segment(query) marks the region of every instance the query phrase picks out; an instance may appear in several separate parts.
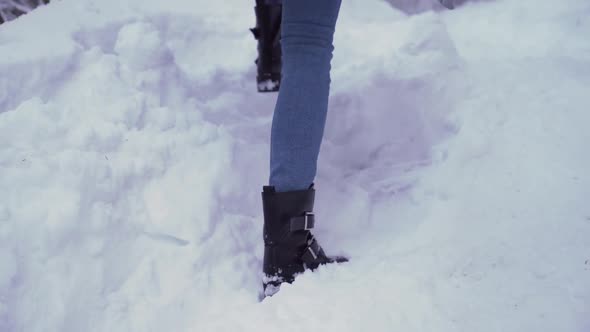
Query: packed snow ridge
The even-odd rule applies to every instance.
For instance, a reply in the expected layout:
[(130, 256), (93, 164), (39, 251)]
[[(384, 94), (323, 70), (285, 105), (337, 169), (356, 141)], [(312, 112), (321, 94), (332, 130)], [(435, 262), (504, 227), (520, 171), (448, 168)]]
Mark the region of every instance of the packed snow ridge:
[(318, 238), (332, 253), (351, 256), (351, 262), (304, 274), (273, 297), (257, 302), (261, 285), (262, 229), (260, 190), (267, 180), (270, 124), (276, 95), (256, 93), (254, 65), (255, 45), (247, 29), (253, 24), (253, 1), (62, 0), (53, 3), (0, 27), (0, 331), (258, 331), (439, 331), (537, 331), (590, 332), (590, 129), (590, 3), (586, 0), (542, 1), (533, 0), (469, 2), (454, 11), (430, 11), (409, 15), (382, 1), (344, 0), (337, 30), (329, 116), (317, 180)]

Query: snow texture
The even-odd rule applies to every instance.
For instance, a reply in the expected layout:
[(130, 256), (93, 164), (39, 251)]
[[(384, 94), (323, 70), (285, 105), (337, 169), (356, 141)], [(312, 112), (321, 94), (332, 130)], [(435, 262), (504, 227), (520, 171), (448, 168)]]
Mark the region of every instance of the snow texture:
[(590, 161), (588, 152), (590, 113), (590, 3), (586, 0), (542, 1), (534, 0), (469, 2), (454, 11), (427, 11), (411, 17), (382, 1), (345, 0), (337, 29), (330, 110), (316, 184), (318, 227), (315, 233), (328, 252), (351, 256), (351, 262), (304, 274), (273, 297), (257, 302), (261, 284), (262, 233), (261, 188), (267, 182), (270, 123), (276, 95), (255, 93), (255, 44), (247, 28), (254, 24), (250, 1), (63, 0), (52, 3), (0, 27), (0, 331), (199, 331), (434, 331), (445, 332), (590, 331)]

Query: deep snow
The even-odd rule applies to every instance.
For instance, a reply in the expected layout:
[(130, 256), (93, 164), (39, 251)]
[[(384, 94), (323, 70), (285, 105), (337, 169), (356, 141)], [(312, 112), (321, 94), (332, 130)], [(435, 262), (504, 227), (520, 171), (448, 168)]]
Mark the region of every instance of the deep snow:
[(409, 16), (381, 1), (345, 0), (337, 29), (331, 104), (317, 181), (318, 236), (327, 251), (350, 255), (351, 263), (304, 274), (271, 298), (258, 302), (262, 251), (260, 190), (267, 177), (269, 130), (275, 96), (255, 93), (253, 61), (256, 47), (247, 29), (254, 22), (250, 1), (63, 0), (0, 27), (0, 331), (482, 331), (590, 331), (590, 157), (588, 152), (590, 113), (590, 1), (504, 0), (468, 3), (456, 11)]

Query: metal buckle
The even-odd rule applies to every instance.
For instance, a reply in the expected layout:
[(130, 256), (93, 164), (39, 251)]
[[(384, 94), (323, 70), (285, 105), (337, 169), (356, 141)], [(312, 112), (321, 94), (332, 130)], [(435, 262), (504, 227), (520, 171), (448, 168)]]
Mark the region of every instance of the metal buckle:
[(312, 246), (308, 246), (307, 249), (311, 254), (314, 260), (317, 260), (318, 257), (314, 251), (311, 247)]
[(308, 231), (314, 228), (315, 222), (315, 215), (311, 212), (303, 212), (302, 214), (297, 216), (290, 219), (289, 232), (299, 231)]

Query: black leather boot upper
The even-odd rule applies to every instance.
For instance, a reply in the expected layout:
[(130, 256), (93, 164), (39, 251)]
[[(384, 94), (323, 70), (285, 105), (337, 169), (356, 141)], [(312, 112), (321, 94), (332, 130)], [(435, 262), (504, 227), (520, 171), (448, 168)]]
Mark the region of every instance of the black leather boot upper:
[(315, 225), (315, 217), (313, 213), (315, 191), (312, 186), (307, 190), (280, 192), (276, 192), (273, 187), (265, 186), (262, 193), (264, 220), (264, 228), (263, 232), (265, 247), (263, 265), (263, 271), (265, 275), (264, 285), (265, 289), (270, 285), (277, 287), (283, 282), (293, 283), (296, 274), (302, 273), (307, 269), (314, 269), (323, 264), (348, 261), (342, 257), (328, 257), (310, 231)]
[(279, 90), (281, 75), (281, 49), (280, 38), (282, 11), (282, 3), (258, 3), (255, 8), (256, 22), (256, 27), (251, 30), (258, 42), (257, 48), (258, 50), (258, 57), (256, 61), (257, 67), (257, 80), (259, 92), (271, 92)]

